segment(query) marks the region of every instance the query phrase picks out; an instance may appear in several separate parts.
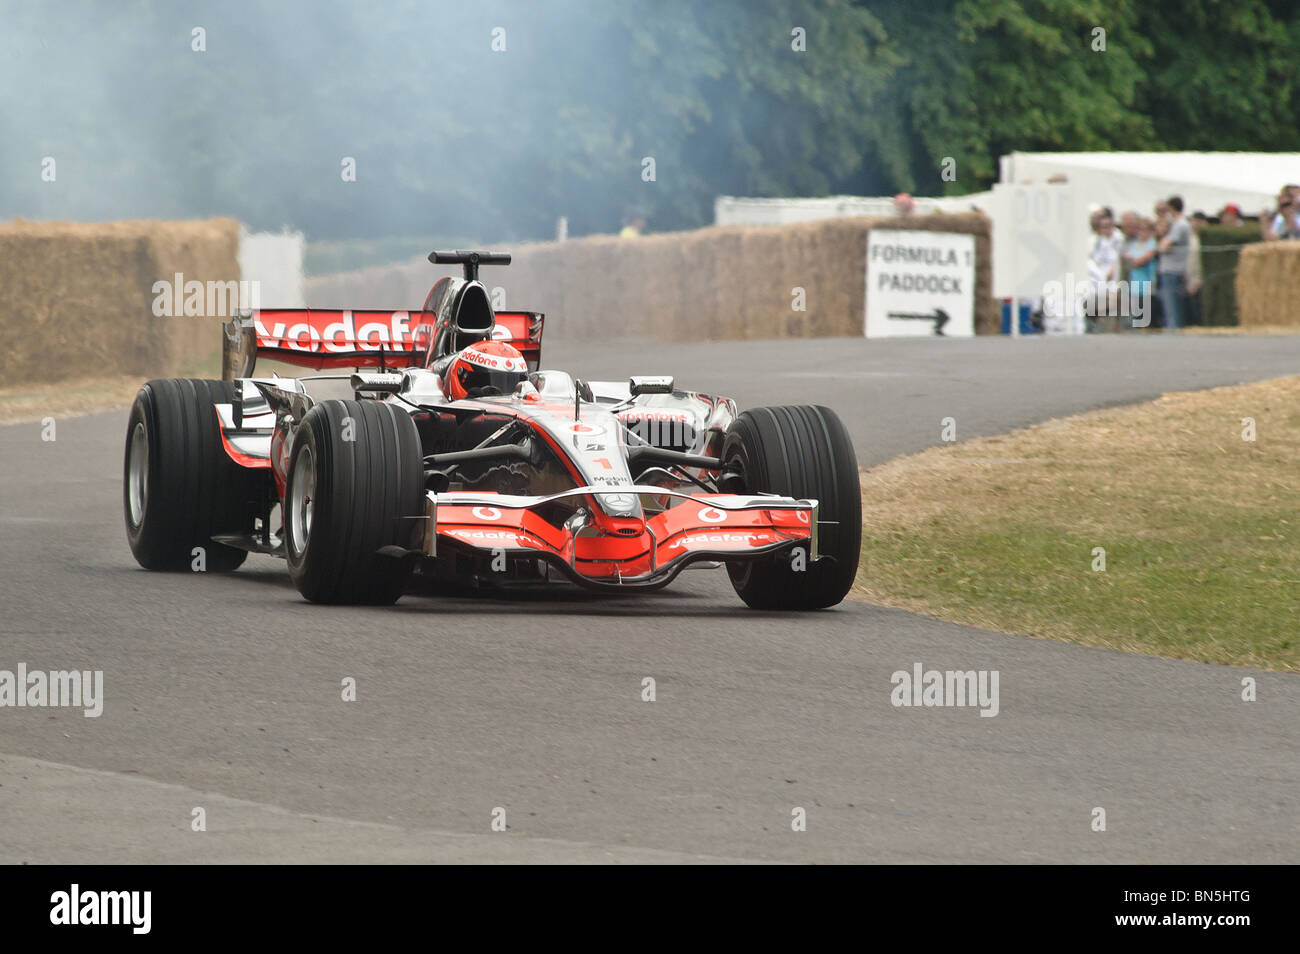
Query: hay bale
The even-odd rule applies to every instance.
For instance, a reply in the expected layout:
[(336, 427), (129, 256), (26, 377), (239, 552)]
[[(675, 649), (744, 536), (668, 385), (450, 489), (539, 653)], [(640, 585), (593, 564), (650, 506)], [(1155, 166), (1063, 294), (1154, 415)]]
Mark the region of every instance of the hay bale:
[(1241, 326), (1300, 326), (1300, 242), (1284, 241), (1271, 241), (1252, 245), (1241, 250), (1236, 280), (1236, 292)]
[[(980, 212), (947, 215), (832, 219), (778, 226), (709, 228), (628, 239), (605, 236), (524, 245), (513, 249), (514, 263), (501, 271), (486, 269), (481, 277), (487, 287), (504, 286), (508, 308), (546, 312), (548, 337), (614, 340), (647, 336), (670, 340), (719, 340), (862, 335), (865, 310), (865, 259), (868, 231), (881, 227), (974, 234), (976, 238), (976, 333), (998, 332), (999, 311), (992, 297), (991, 222)], [(423, 299), (397, 278), (416, 266), (391, 266), (308, 280), (308, 303), (364, 307), (414, 307)], [(806, 311), (792, 308), (794, 288), (804, 288)], [(418, 282), (426, 289), (436, 276), (424, 265)], [(319, 300), (325, 288), (331, 293), (329, 302)]]
[(742, 228), (730, 227), (682, 233), (684, 254), (694, 265), (683, 277), (683, 298), (688, 304), (689, 310), (674, 321), (674, 327), (680, 329), (681, 340), (734, 340), (743, 338), (745, 331), (745, 289), (748, 272), (743, 268)]
[[(192, 279), (202, 282), (239, 280), (238, 262), (239, 223), (231, 218), (201, 222), (149, 222), (149, 236), (159, 273), (155, 281), (182, 274), (187, 282)], [(151, 312), (148, 319), (165, 321), (164, 354), (158, 367), (166, 368), (166, 374), (193, 373), (200, 367), (207, 369), (220, 351), (221, 323), (236, 313), (239, 304), (229, 296), (225, 308), (202, 318), (153, 319)], [(146, 375), (159, 373), (146, 368), (137, 372)]]
[[(791, 232), (787, 229), (748, 226), (741, 234), (740, 259), (734, 266), (744, 278), (742, 305), (742, 337), (747, 340), (787, 337), (786, 320), (791, 311), (791, 286), (807, 280), (801, 269), (783, 259)], [(799, 282), (792, 280), (797, 275)]]
[(625, 282), (619, 280), (627, 267), (627, 240), (606, 236), (597, 236), (587, 239), (551, 245), (558, 263), (555, 267), (562, 271), (565, 288), (563, 308), (556, 313), (562, 320), (572, 313), (581, 322), (582, 335), (597, 339), (636, 335), (643, 315), (643, 309)]
[(815, 278), (809, 293), (809, 336), (861, 336), (864, 330), (865, 300), (865, 267), (868, 230), (860, 220), (852, 218), (815, 223), (820, 227), (811, 233), (808, 253)]
[(439, 275), (450, 273), (432, 265), (421, 257), (407, 262), (381, 266), (376, 266), (325, 276), (309, 277), (304, 282), (304, 294), (308, 307), (326, 309), (348, 308), (403, 309), (419, 308), (432, 285)]
[(171, 283), (178, 272), (184, 281), (239, 281), (237, 257), (239, 224), (230, 218), (188, 222), (129, 221), (98, 224), (16, 221), (0, 224), (0, 329), (7, 343), (0, 357), (0, 374), (10, 383), (66, 379), (80, 374), (162, 376), (195, 371), (199, 365), (214, 365), (220, 350), (220, 315), (197, 317), (156, 317), (153, 312), (155, 282)]
[[(681, 279), (688, 267), (684, 243), (674, 235), (665, 234), (634, 239), (614, 239), (611, 251), (612, 272), (621, 277), (621, 285), (615, 290), (621, 297), (622, 303), (610, 302), (626, 337), (651, 337), (661, 340), (700, 340), (700, 330), (690, 328), (692, 316), (683, 294)], [(708, 315), (695, 317), (707, 323)]]
[(565, 267), (555, 243), (541, 243), (524, 247), (512, 255), (512, 264), (502, 269), (501, 282), (507, 290), (507, 304), (509, 309), (541, 312), (546, 315), (545, 335), (552, 340), (558, 337), (572, 337), (581, 331), (569, 323), (565, 303)]
[[(559, 328), (563, 340), (618, 338), (623, 328), (620, 312), (610, 306), (616, 303), (625, 309), (631, 297), (625, 287), (625, 274), (633, 267), (622, 261), (614, 239), (600, 234), (561, 243), (551, 242), (537, 248), (539, 271), (539, 300), (547, 302), (548, 329)], [(555, 293), (548, 291), (548, 286), (555, 286)]]

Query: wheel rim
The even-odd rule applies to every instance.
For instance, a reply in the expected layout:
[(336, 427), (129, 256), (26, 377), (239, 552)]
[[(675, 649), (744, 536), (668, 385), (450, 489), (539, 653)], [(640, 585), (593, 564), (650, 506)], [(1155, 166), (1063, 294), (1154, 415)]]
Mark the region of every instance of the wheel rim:
[(148, 499), (148, 435), (143, 422), (137, 422), (132, 432), (128, 468), (128, 497), (130, 516), (132, 526), (138, 526), (142, 523)]
[(298, 454), (291, 478), (289, 525), (290, 533), (290, 542), (295, 552), (299, 554), (305, 551), (309, 538), (313, 514), (316, 479), (313, 454), (310, 447), (304, 446)]

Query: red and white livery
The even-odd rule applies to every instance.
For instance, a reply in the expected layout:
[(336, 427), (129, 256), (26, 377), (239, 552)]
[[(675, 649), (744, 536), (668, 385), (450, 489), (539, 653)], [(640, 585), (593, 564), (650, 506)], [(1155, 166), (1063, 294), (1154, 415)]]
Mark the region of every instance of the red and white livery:
[[(537, 585), (561, 580), (598, 590), (654, 589), (666, 585), (687, 567), (725, 567), (738, 594), (750, 607), (813, 610), (841, 602), (856, 576), (861, 528), (858, 477), (853, 447), (838, 416), (822, 406), (786, 406), (739, 411), (732, 399), (677, 388), (671, 376), (635, 377), (626, 382), (586, 381), (540, 366), (543, 314), (495, 311), (477, 274), (480, 265), (508, 264), (510, 256), (484, 252), (434, 252), (430, 261), (464, 265), (464, 277), (439, 279), (419, 310), (262, 309), (226, 326), (226, 381), (154, 380), (143, 386), (131, 410), (124, 464), (124, 506), (129, 542), (140, 565), (159, 570), (235, 570), (251, 551), (281, 556), (300, 592), (313, 602), (390, 604), (407, 591), (413, 574), (472, 585)], [(297, 378), (255, 376), (258, 358), (294, 363), (321, 373)]]

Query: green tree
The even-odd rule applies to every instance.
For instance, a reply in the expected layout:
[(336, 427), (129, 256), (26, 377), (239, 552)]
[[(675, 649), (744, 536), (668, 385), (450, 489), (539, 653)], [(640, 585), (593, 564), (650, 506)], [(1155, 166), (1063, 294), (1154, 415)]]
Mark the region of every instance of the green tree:
[[(549, 236), (559, 215), (568, 216), (571, 234), (614, 231), (628, 206), (644, 208), (655, 231), (708, 224), (718, 194), (769, 196), (975, 191), (997, 179), (997, 157), (1015, 150), (1296, 149), (1300, 10), (1292, 0), (1190, 0), (1178, 6), (1132, 0), (802, 0), (623, 0), (483, 0), (472, 5), (435, 5), (417, 0), (294, 0), (177, 5), (156, 0), (64, 0), (55, 7), (0, 0), (0, 80), (11, 93), (0, 116), (0, 163), (8, 174), (0, 214), (87, 219), (233, 214), (255, 228), (299, 227), (318, 238), (454, 235), (503, 241)], [(41, 183), (38, 164), (46, 154), (59, 161), (58, 184)], [(339, 177), (344, 156), (357, 161), (356, 182)], [(207, 52), (190, 49), (195, 27), (206, 29)], [(655, 182), (641, 179), (644, 157), (655, 159)], [(956, 182), (940, 176), (946, 157), (956, 161)]]
[[(875, 8), (907, 63), (894, 79), (889, 98), (896, 126), (911, 138), (912, 176), (898, 183), (925, 192), (963, 193), (987, 187), (996, 178), (998, 157), (1012, 151), (1075, 151), (1150, 148), (1152, 123), (1134, 107), (1144, 57), (1150, 56), (1150, 40), (1135, 28), (1135, 5), (1128, 0), (1103, 3), (1090, 0), (948, 0), (918, 14), (911, 2), (897, 1)], [(958, 178), (944, 183), (939, 174), (943, 157), (956, 159)], [(1096, 29), (1104, 29), (1105, 50), (1095, 48), (1102, 38)]]
[(1300, 47), (1300, 7), (1291, 1), (1269, 3), (1264, 0), (1187, 0), (1175, 6), (1153, 3), (1140, 7), (1139, 30), (1150, 39), (1151, 50), (1135, 107), (1152, 120), (1155, 142), (1172, 149), (1224, 151), (1294, 151), (1300, 148), (1300, 97), (1297, 93)]

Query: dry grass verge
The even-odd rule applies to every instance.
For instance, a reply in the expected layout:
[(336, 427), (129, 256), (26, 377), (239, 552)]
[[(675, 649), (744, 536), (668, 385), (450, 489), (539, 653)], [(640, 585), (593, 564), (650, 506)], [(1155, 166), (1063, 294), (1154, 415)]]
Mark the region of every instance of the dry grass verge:
[[(55, 384), (25, 385), (0, 388), (0, 426), (38, 422), (49, 416), (57, 420), (114, 410), (127, 411), (137, 391), (147, 378), (135, 375), (82, 376)], [(180, 370), (175, 377), (220, 378), (220, 360), (210, 358)]]
[[(871, 601), (982, 628), (1195, 660), (1300, 672), (1300, 515), (1300, 383), (1300, 377), (1204, 391), (1169, 394), (1151, 403), (1082, 414), (1009, 434), (936, 448), (864, 472), (864, 549), (857, 593)], [(1256, 441), (1243, 440), (1243, 418), (1254, 419)], [(1098, 548), (1104, 548), (1105, 570), (1095, 570)]]

